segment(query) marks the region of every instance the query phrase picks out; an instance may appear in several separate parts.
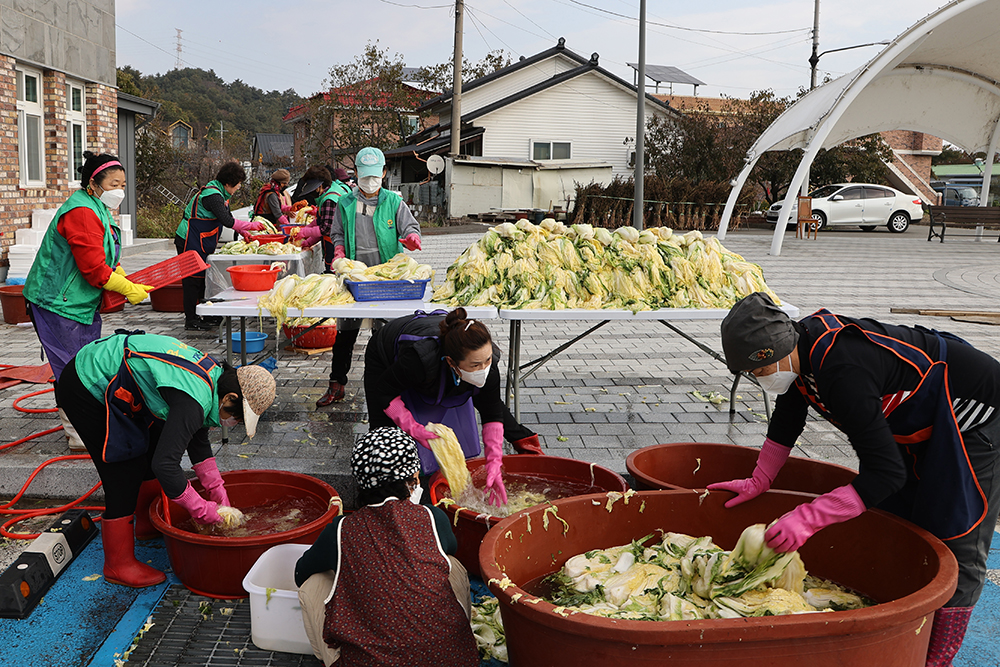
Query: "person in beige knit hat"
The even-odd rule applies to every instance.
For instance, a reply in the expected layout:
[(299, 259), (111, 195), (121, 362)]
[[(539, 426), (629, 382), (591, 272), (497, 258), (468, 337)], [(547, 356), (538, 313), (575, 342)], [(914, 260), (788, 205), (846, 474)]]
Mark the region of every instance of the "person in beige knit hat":
[[(69, 420), (79, 433), (104, 486), (105, 506), (101, 524), (105, 555), (104, 576), (108, 581), (133, 587), (151, 586), (164, 581), (164, 574), (134, 559), (134, 539), (149, 539), (160, 535), (148, 517), (151, 502), (162, 494), (179, 505), (199, 524), (221, 523), (220, 507), (232, 507), (209, 442), (210, 427), (246, 425), (248, 436), (254, 436), (259, 417), (274, 401), (276, 384), (269, 371), (255, 365), (235, 369), (219, 362), (175, 338), (138, 332), (121, 332), (88, 344), (67, 364), (56, 390)], [(186, 452), (203, 490), (197, 490), (186, 478), (180, 462)]]

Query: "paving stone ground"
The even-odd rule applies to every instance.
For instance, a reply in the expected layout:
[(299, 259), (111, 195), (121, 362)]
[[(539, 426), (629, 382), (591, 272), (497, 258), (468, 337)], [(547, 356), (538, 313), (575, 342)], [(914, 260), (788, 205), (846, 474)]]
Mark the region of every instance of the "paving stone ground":
[[(735, 419), (730, 419), (728, 402), (718, 406), (698, 400), (691, 392), (728, 394), (732, 377), (723, 365), (657, 322), (618, 322), (610, 323), (543, 366), (522, 384), (521, 420), (539, 435), (548, 453), (594, 462), (625, 473), (625, 457), (636, 449), (656, 443), (676, 441), (719, 442), (760, 447), (766, 428), (761, 390), (744, 383), (738, 393)], [(873, 317), (888, 322), (947, 329), (1000, 358), (1000, 340), (994, 327), (941, 318), (889, 313), (892, 307), (999, 311), (1000, 243), (949, 236), (947, 243), (927, 242), (922, 226), (897, 236), (884, 229), (821, 232), (817, 241), (786, 237), (781, 256), (769, 256), (770, 230), (731, 231), (723, 245), (763, 267), (768, 284), (784, 300), (799, 307), (803, 316), (823, 307), (851, 316)], [(331, 354), (305, 356), (280, 350), (277, 364), (278, 399), (264, 416), (252, 442), (237, 426), (227, 444), (212, 436), (221, 469), (284, 469), (314, 474), (349, 492), (349, 454), (355, 438), (368, 429), (362, 383), (363, 355), (369, 332), (361, 332), (345, 402), (320, 410), (314, 404), (326, 387)], [(104, 317), (104, 333), (123, 327), (175, 336), (209, 353), (221, 355), (225, 349), (217, 334), (185, 332), (181, 314), (153, 312), (147, 304)], [(0, 452), (0, 498), (13, 496), (35, 467), (51, 457), (68, 453), (64, 436), (58, 432)], [(58, 463), (46, 468), (31, 486), (30, 495), (74, 498), (88, 490), (98, 479), (87, 461)], [(856, 460), (844, 437), (828, 423), (811, 414), (794, 454), (856, 467)], [(589, 328), (592, 322), (525, 322), (522, 337), (522, 363), (540, 356)], [(7, 442), (58, 424), (55, 414), (27, 414), (13, 410), (12, 402), (32, 387), (21, 385), (0, 392), (0, 440)], [(418, 259), (435, 267), (440, 282), (448, 265), (481, 234), (427, 234)], [(0, 364), (38, 364), (39, 343), (30, 327), (1, 325)], [(713, 349), (719, 350), (719, 321), (690, 321), (677, 324), (688, 334)], [(130, 272), (171, 256), (172, 248), (128, 255), (122, 262)], [(500, 347), (507, 350), (509, 323), (497, 319), (488, 323)], [(51, 393), (21, 402), (24, 407), (53, 407)], [(274, 320), (263, 320), (263, 330), (274, 336)], [(254, 330), (261, 324), (253, 317), (247, 325)]]

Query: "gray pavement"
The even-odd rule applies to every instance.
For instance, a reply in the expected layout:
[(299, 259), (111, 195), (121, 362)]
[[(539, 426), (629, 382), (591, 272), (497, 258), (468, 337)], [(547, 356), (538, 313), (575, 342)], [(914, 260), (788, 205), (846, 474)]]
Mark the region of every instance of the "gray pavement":
[[(524, 382), (520, 419), (539, 434), (548, 453), (599, 463), (624, 474), (626, 455), (642, 446), (671, 441), (720, 442), (759, 447), (765, 432), (761, 391), (744, 383), (738, 393), (736, 419), (730, 420), (728, 402), (718, 406), (695, 399), (691, 391), (727, 393), (732, 378), (723, 365), (657, 322), (613, 322), (557, 357)], [(823, 306), (850, 316), (868, 316), (899, 324), (917, 324), (951, 331), (1000, 358), (1000, 338), (993, 327), (941, 318), (891, 314), (892, 307), (1000, 310), (1000, 243), (949, 236), (947, 243), (927, 243), (923, 226), (916, 226), (900, 236), (881, 228), (868, 234), (859, 230), (821, 232), (817, 241), (786, 237), (781, 257), (767, 255), (772, 235), (768, 230), (731, 231), (724, 246), (763, 266), (768, 284), (782, 299), (799, 307), (803, 316)], [(326, 387), (331, 354), (307, 356), (281, 350), (278, 355), (276, 405), (262, 417), (256, 438), (250, 441), (239, 426), (225, 445), (213, 434), (220, 469), (280, 469), (304, 472), (326, 480), (352, 500), (348, 458), (355, 437), (368, 429), (361, 377), (368, 332), (361, 332), (345, 402), (320, 410), (314, 404)], [(153, 312), (147, 303), (104, 318), (105, 334), (122, 327), (175, 336), (209, 353), (222, 355), (225, 347), (214, 333), (184, 332), (181, 314)], [(39, 463), (68, 452), (64, 436), (58, 432), (0, 452), (0, 498), (11, 498)], [(89, 490), (98, 478), (88, 461), (54, 463), (41, 472), (29, 490), (31, 496), (74, 498)], [(813, 414), (793, 453), (855, 467), (857, 462), (842, 434)], [(13, 400), (36, 388), (23, 384), (0, 392), (0, 444), (59, 424), (55, 414), (27, 414), (13, 410)], [(541, 355), (592, 325), (584, 322), (526, 322), (522, 333), (522, 363)], [(1, 325), (0, 364), (39, 364), (40, 345), (30, 327)], [(427, 234), (418, 260), (435, 266), (440, 282), (447, 267), (479, 234)], [(719, 349), (718, 321), (680, 322), (681, 329), (712, 349)], [(172, 256), (173, 249), (159, 245), (161, 249), (127, 255), (122, 263), (129, 272)], [(499, 345), (506, 350), (509, 334), (506, 321), (488, 323)], [(53, 407), (51, 393), (23, 402), (24, 407)], [(274, 336), (274, 320), (263, 320), (263, 330)], [(247, 328), (260, 326), (255, 318)]]

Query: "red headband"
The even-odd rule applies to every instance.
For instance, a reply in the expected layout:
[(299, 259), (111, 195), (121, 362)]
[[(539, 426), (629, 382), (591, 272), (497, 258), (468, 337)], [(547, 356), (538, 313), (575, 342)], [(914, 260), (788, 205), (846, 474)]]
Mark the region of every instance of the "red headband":
[(96, 168), (91, 175), (91, 179), (95, 176), (100, 172), (105, 169), (111, 167), (118, 167), (124, 169), (120, 162), (113, 160), (103, 164)]

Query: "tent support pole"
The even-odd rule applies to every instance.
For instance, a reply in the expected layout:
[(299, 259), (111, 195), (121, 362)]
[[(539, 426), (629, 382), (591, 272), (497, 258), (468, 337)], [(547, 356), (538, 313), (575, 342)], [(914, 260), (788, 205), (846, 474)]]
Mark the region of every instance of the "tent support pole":
[(747, 161), (744, 167), (734, 182), (729, 196), (726, 203), (723, 214), (720, 220), (717, 238), (721, 241), (725, 239), (729, 221), (730, 221), (736, 202), (751, 172), (757, 161), (757, 157)]

